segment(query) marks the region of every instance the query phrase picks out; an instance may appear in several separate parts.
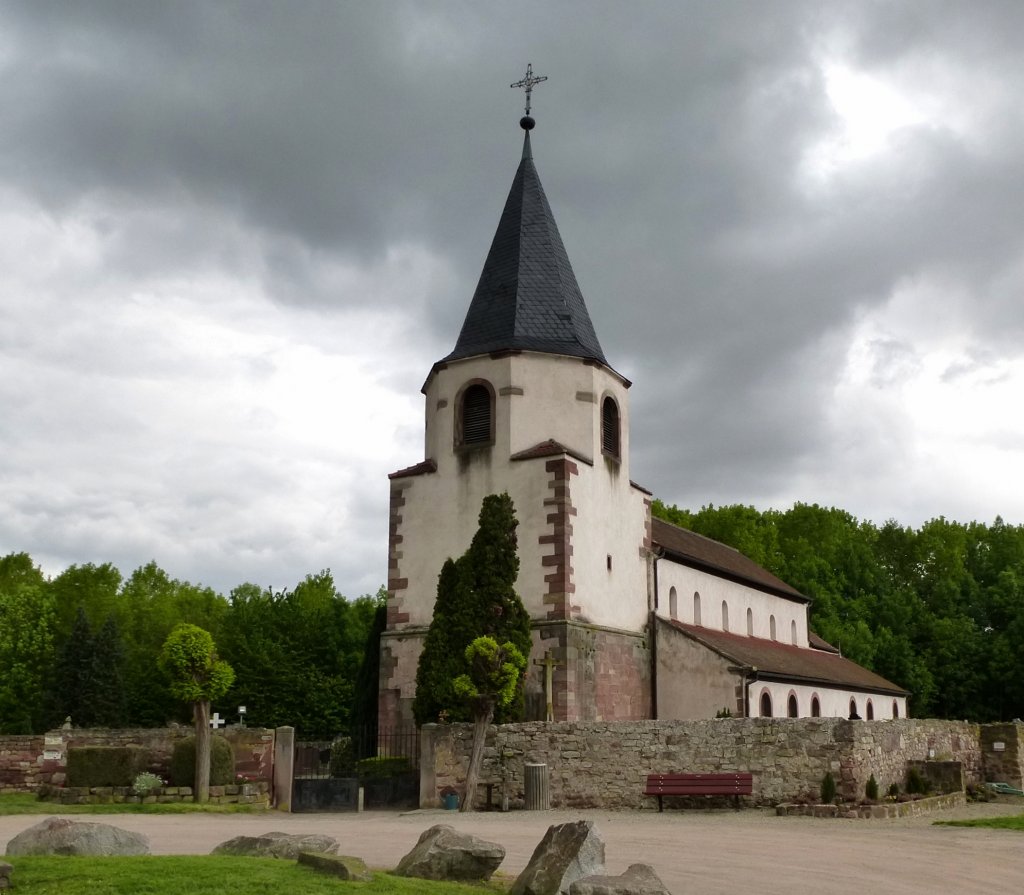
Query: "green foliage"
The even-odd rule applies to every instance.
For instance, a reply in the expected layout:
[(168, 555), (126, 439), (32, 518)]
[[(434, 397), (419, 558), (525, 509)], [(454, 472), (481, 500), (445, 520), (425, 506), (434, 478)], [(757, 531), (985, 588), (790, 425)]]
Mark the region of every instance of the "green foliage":
[[(172, 786), (193, 786), (195, 782), (196, 742), (194, 735), (176, 741), (173, 746), (169, 775)], [(215, 735), (211, 737), (211, 753), (210, 786), (228, 785), (235, 782), (235, 770), (234, 754), (229, 742), (223, 736)]]
[(893, 782), (889, 787), (887, 793), (888, 797), (895, 799), (899, 796), (900, 792), (899, 783)]
[(879, 797), (879, 786), (875, 777), (872, 773), (865, 786), (865, 795), (868, 800), (873, 801), (877, 801)]
[(104, 746), (70, 747), (67, 756), (67, 785), (74, 787), (93, 787), (130, 786), (141, 771), (145, 769), (149, 762), (148, 751), (139, 746), (129, 745), (127, 746)]
[(170, 691), (175, 698), (191, 703), (208, 702), (219, 698), (227, 692), (234, 680), (233, 668), (218, 657), (213, 639), (209, 632), (194, 625), (182, 623), (176, 626), (168, 636), (159, 657), (159, 667), (170, 679)]
[(356, 677), (352, 703), (350, 711), (350, 730), (363, 732), (364, 742), (375, 743), (378, 720), (378, 688), (380, 665), (380, 638), (386, 628), (387, 616), (387, 609), (385, 604), (386, 590), (381, 588), (372, 622), (364, 642), (362, 657)]
[(514, 699), (521, 675), (526, 666), (526, 659), (510, 641), (499, 645), (492, 637), (483, 636), (475, 639), (465, 650), (465, 657), (469, 671), (454, 680), (454, 689), (456, 696), (470, 704), (476, 717), (489, 716), (500, 707), (506, 706)]
[(724, 719), (731, 718), (733, 715), (732, 711), (727, 707), (723, 707), (723, 708), (717, 711), (716, 711), (715, 719)]
[(330, 752), (329, 769), (330, 776), (336, 778), (354, 777), (356, 761), (351, 737), (340, 737), (332, 743)]
[(149, 795), (155, 790), (163, 787), (163, 782), (161, 778), (152, 772), (142, 772), (136, 776), (132, 784), (132, 790), (134, 794), (141, 797), (145, 797)]
[[(107, 895), (111, 893), (150, 893), (154, 895), (221, 895), (241, 890), (256, 893), (300, 892), (304, 895), (336, 895), (340, 891), (352, 891), (364, 895), (494, 895), (502, 891), (499, 885), (444, 882), (396, 876), (376, 871), (372, 882), (339, 884), (337, 877), (312, 872), (296, 862), (273, 859), (216, 855), (194, 856), (162, 855), (156, 856), (112, 857), (25, 856), (17, 859), (14, 879), (17, 889), (28, 895)], [(147, 809), (194, 807), (153, 805)]]
[(837, 790), (835, 781), (831, 772), (826, 772), (822, 779), (820, 786), (820, 792), (821, 804), (832, 804), (836, 797)]
[(388, 779), (406, 774), (413, 769), (408, 757), (395, 756), (393, 757), (373, 757), (360, 760), (356, 764), (356, 776), (362, 779)]
[[(478, 636), (489, 636), (497, 643), (511, 643), (521, 655), (528, 656), (531, 648), (529, 617), (514, 587), (519, 568), (516, 533), (517, 523), (513, 502), (506, 493), (484, 497), (478, 521), (478, 529), (466, 553), (456, 561), (448, 559), (441, 569), (433, 615), (418, 666), (414, 714), (418, 724), (436, 721), (442, 716), (452, 720), (469, 720), (471, 712), (466, 700), (455, 693), (455, 680), (470, 673), (465, 650)], [(525, 710), (521, 678), (508, 703), (497, 707), (495, 719), (504, 722), (521, 719)]]

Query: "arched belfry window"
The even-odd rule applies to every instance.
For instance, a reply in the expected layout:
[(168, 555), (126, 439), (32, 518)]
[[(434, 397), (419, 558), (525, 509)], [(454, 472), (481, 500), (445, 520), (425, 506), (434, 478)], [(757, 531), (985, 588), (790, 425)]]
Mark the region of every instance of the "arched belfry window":
[(486, 383), (474, 382), (465, 387), (459, 400), (456, 433), (456, 446), (465, 447), (481, 446), (492, 444), (494, 440), (494, 408), (493, 393)]
[(602, 401), (602, 453), (616, 459), (620, 459), (620, 422), (619, 409), (614, 399), (609, 396)]

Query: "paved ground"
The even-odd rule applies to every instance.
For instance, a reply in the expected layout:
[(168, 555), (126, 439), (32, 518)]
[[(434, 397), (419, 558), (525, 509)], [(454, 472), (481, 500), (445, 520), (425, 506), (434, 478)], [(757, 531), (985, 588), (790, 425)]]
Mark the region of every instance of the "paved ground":
[[(216, 844), (235, 835), (255, 835), (274, 830), (327, 833), (341, 841), (341, 852), (362, 856), (372, 867), (393, 868), (426, 827), (441, 821), (504, 845), (508, 853), (501, 871), (511, 876), (520, 871), (550, 824), (583, 818), (595, 821), (606, 840), (608, 871), (618, 873), (637, 860), (652, 864), (674, 895), (734, 895), (738, 892), (787, 895), (809, 892), (848, 895), (882, 892), (898, 895), (953, 892), (963, 895), (1016, 892), (1024, 885), (1024, 838), (1018, 832), (932, 826), (938, 815), (910, 820), (818, 820), (806, 818), (779, 818), (767, 810), (664, 812), (563, 811), (462, 814), (440, 811), (314, 815), (76, 815), (73, 819), (103, 822), (148, 834), (155, 854), (206, 854)], [(968, 807), (943, 814), (943, 818), (1004, 815), (1021, 811), (1019, 800)], [(15, 833), (44, 819), (39, 816), (0, 817), (0, 854)]]

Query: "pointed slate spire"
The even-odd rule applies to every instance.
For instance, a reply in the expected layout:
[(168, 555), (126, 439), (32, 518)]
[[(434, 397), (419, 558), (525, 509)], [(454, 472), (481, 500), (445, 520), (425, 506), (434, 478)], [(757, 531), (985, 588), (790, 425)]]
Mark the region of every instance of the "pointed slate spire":
[(511, 188), (475, 292), (454, 350), (442, 362), (506, 350), (523, 350), (590, 358), (608, 367), (533, 161), (529, 133), (535, 123), (528, 114), (520, 121), (525, 133), (522, 158)]

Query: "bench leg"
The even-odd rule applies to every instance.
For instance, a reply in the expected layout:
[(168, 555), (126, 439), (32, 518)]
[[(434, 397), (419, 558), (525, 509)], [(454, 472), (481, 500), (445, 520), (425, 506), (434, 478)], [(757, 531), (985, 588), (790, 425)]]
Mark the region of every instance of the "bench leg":
[(663, 806), (662, 797), (660, 794), (657, 796), (658, 800), (658, 806), (659, 813), (663, 812)]

